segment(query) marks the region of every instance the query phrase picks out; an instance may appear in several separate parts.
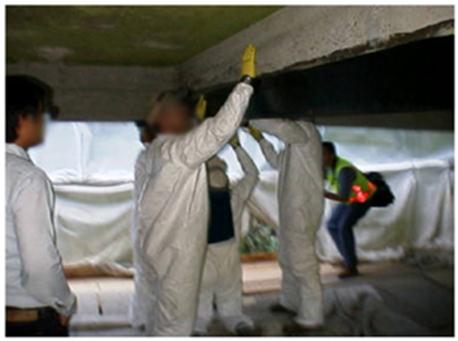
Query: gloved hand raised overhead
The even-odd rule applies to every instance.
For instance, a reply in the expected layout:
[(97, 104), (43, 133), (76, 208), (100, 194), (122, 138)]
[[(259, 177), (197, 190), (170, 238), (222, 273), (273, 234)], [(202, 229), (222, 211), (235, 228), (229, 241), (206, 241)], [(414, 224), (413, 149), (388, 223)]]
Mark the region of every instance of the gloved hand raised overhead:
[(241, 73), (242, 77), (244, 76), (248, 76), (252, 78), (256, 77), (256, 49), (254, 45), (253, 44), (249, 44), (245, 49), (242, 58), (242, 66)]
[(263, 137), (262, 132), (258, 129), (254, 127), (250, 124), (249, 123), (248, 128), (249, 132), (253, 138), (257, 141), (260, 141)]
[(199, 98), (198, 102), (195, 109), (195, 115), (197, 119), (201, 122), (205, 119), (207, 107), (207, 102), (203, 94)]
[(236, 133), (230, 140), (229, 143), (233, 148), (239, 147), (240, 146), (240, 142)]

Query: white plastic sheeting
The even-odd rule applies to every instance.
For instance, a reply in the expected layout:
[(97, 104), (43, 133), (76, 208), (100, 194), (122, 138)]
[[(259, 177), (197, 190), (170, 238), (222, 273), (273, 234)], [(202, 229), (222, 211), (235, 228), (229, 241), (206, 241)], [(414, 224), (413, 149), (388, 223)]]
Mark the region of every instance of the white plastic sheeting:
[(102, 123), (52, 122), (48, 127), (45, 143), (40, 146), (33, 148), (30, 152), (31, 157), (37, 165), (45, 170), (55, 185), (66, 185), (71, 184), (100, 186), (105, 185), (115, 185), (133, 182), (133, 167), (137, 156), (142, 147), (139, 138), (138, 128), (132, 123)]
[[(101, 265), (130, 264), (132, 260), (130, 233), (132, 214), (133, 169), (136, 158), (142, 147), (138, 135), (138, 130), (133, 123), (79, 123), (53, 122), (48, 128), (45, 144), (30, 150), (30, 154), (35, 163), (45, 170), (53, 183), (56, 194), (56, 217), (58, 236), (58, 245), (65, 264), (92, 264)], [(116, 266), (108, 268), (116, 274)]]
[[(134, 161), (142, 147), (139, 141), (137, 129), (133, 123), (73, 123), (59, 122), (50, 124), (45, 144), (30, 151), (31, 156), (35, 163), (46, 171), (54, 184), (57, 197), (56, 205), (58, 236), (58, 244), (65, 263), (126, 264), (131, 263), (131, 247), (130, 236)], [(371, 260), (400, 257), (408, 247), (432, 247), (453, 248), (453, 167), (454, 161), (453, 132), (394, 130), (367, 128), (318, 127), (324, 139), (336, 142), (339, 154), (353, 162), (364, 171), (379, 171), (384, 174), (396, 197), (395, 204), (387, 208), (374, 208), (359, 222), (356, 231), (359, 258)], [(260, 181), (249, 203), (250, 212), (273, 226), (278, 224), (276, 189), (277, 174), (266, 162), (258, 145), (249, 135), (240, 130), (239, 134), (241, 142), (260, 169)], [(338, 254), (323, 224), (318, 234), (318, 251), (321, 259), (332, 260), (337, 259)], [(223, 148), (219, 155), (228, 163), (229, 176), (233, 182), (240, 178), (241, 170), (231, 149)], [(279, 149), (283, 147), (282, 142), (272, 136), (267, 136)], [(330, 212), (331, 204), (327, 202), (324, 223)], [(245, 232), (248, 227), (246, 218)]]
[[(358, 255), (361, 259), (375, 260), (401, 257), (407, 249), (436, 247), (453, 249), (453, 170), (454, 160), (453, 133), (447, 132), (335, 127), (319, 127), (323, 140), (329, 140), (336, 143), (338, 154), (351, 161), (363, 171), (377, 171), (383, 174), (396, 197), (395, 203), (387, 208), (372, 208), (367, 215), (358, 224), (355, 231)], [(255, 212), (261, 212), (266, 217), (266, 221), (278, 223), (276, 204), (272, 199), (273, 193), (272, 185), (276, 180), (276, 172), (265, 170), (262, 174), (262, 180), (252, 197), (252, 203), (256, 208)], [(326, 208), (321, 227), (318, 233), (317, 251), (321, 259), (333, 261), (339, 259), (338, 253), (326, 229), (326, 222), (330, 215), (334, 203), (326, 199)], [(281, 143), (277, 143), (278, 148), (282, 148)]]

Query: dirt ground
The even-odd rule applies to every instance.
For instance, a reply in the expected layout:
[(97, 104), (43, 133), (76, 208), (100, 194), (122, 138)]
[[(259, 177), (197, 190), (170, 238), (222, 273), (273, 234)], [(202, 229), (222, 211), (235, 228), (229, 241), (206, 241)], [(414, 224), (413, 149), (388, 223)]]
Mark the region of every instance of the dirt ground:
[[(426, 270), (395, 262), (365, 263), (360, 268), (362, 276), (342, 281), (336, 276), (340, 268), (327, 264), (321, 264), (321, 273), (324, 289), (323, 294), (325, 305), (325, 326), (312, 334), (315, 335), (453, 335), (453, 304), (454, 282), (453, 267), (434, 267)], [(144, 335), (141, 330), (131, 328), (127, 318), (129, 304), (133, 289), (133, 280), (126, 278), (106, 278), (74, 279), (69, 283), (78, 297), (79, 308), (71, 323), (71, 336), (139, 336)], [(284, 326), (291, 323), (293, 317), (282, 314), (275, 314), (269, 311), (269, 306), (276, 302), (280, 285), (281, 272), (276, 261), (243, 264), (244, 295), (243, 300), (245, 313), (252, 318), (258, 327), (262, 336), (278, 336), (285, 335), (282, 330)], [(209, 331), (211, 336), (223, 336), (230, 335), (216, 317)]]

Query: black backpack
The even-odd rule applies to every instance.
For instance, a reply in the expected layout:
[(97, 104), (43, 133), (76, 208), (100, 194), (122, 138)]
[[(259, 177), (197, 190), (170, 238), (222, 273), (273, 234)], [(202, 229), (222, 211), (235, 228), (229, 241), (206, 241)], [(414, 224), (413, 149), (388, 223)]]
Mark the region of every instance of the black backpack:
[(370, 200), (370, 205), (374, 207), (385, 207), (390, 205), (394, 202), (395, 198), (389, 186), (381, 174), (377, 172), (371, 172), (364, 174), (368, 180), (374, 184), (378, 188)]

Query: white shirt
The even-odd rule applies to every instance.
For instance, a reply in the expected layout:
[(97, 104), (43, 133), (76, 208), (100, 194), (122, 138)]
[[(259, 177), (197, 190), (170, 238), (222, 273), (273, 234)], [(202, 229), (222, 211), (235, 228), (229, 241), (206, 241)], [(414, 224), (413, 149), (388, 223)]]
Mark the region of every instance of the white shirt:
[(56, 237), (53, 214), (54, 206), (54, 194), (51, 183), (45, 173), (33, 164), (25, 150), (14, 144), (6, 144), (6, 151), (6, 261), (6, 306), (26, 308), (53, 307), (59, 314), (70, 315), (76, 310), (76, 297), (71, 293), (63, 272), (61, 258), (56, 246)]

